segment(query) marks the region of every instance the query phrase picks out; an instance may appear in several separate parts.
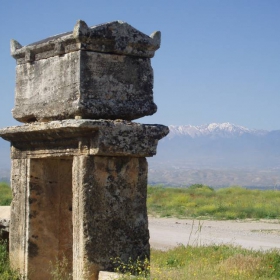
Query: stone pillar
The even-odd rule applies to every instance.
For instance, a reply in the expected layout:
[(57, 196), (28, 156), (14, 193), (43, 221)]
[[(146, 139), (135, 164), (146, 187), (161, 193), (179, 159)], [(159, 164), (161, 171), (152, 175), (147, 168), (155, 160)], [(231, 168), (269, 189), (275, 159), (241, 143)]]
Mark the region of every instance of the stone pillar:
[(130, 258), (133, 260), (149, 258), (150, 253), (148, 225), (146, 203), (147, 173), (147, 163), (145, 158), (129, 157), (75, 156), (73, 166), (74, 173), (73, 182), (74, 198), (73, 203), (74, 217), (73, 221), (78, 223), (74, 225), (74, 240), (79, 239), (75, 244), (74, 253), (74, 267), (73, 265), (75, 279), (90, 279), (91, 275), (100, 270), (114, 271), (114, 265), (111, 259), (121, 258), (124, 262), (128, 263)]
[(146, 157), (155, 155), (158, 141), (168, 133), (168, 127), (161, 125), (147, 125), (129, 121), (148, 114), (153, 114), (156, 110), (152, 95), (153, 73), (149, 62), (160, 43), (160, 33), (156, 32), (149, 37), (124, 22), (114, 22), (88, 28), (84, 22), (79, 21), (71, 32), (56, 36), (24, 47), (12, 40), (11, 51), (17, 62), (17, 77), (16, 100), (13, 115), (17, 120), (28, 123), (21, 126), (3, 128), (0, 132), (2, 138), (11, 142), (12, 171), (11, 182), (13, 193), (10, 233), (10, 257), (12, 266), (31, 279), (50, 279), (52, 266), (58, 261), (67, 260), (66, 273), (73, 275), (72, 279), (98, 279), (99, 270), (114, 271), (113, 259), (119, 258), (124, 262), (149, 259), (150, 253), (148, 223), (146, 204), (148, 167)]
[(10, 225), (9, 232), (9, 248), (10, 260), (12, 267), (16, 268), (21, 274), (25, 274), (27, 267), (27, 256), (28, 236), (27, 238), (28, 231), (28, 227), (27, 223), (28, 217), (28, 187), (27, 189), (29, 177), (28, 173), (30, 165), (30, 160), (26, 158), (19, 158), (15, 159), (12, 159), (11, 180), (11, 183), (13, 198), (11, 205)]

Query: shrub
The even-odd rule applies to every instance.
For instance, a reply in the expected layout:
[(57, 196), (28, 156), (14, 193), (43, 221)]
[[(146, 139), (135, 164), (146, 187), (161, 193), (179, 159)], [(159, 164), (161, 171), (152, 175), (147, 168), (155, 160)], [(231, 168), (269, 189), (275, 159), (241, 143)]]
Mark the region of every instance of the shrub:
[(200, 184), (193, 184), (188, 187), (190, 190), (203, 189), (207, 190), (214, 191), (214, 188), (211, 187), (206, 185)]

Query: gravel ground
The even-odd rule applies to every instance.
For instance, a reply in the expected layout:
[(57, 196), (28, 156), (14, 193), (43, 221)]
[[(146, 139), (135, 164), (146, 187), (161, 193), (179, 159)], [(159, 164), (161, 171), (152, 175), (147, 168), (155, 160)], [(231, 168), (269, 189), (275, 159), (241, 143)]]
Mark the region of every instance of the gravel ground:
[(167, 218), (161, 218), (149, 217), (150, 243), (152, 248), (161, 249), (166, 249), (174, 247), (180, 244), (189, 245), (231, 244), (244, 247), (248, 249), (259, 250), (280, 249), (280, 220), (260, 220), (256, 221), (252, 220), (226, 221), (198, 220)]

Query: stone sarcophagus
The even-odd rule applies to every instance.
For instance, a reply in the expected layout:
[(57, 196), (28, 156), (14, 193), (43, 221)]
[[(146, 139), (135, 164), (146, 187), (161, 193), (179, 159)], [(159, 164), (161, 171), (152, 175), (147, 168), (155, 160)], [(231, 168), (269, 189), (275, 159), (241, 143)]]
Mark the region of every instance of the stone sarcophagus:
[(12, 56), (17, 60), (16, 73), (16, 88), (15, 107), (13, 111), (14, 118), (22, 122), (59, 120), (72, 118), (109, 119), (118, 119), (131, 120), (155, 113), (157, 108), (153, 101), (153, 73), (150, 60), (160, 45), (160, 33), (156, 32), (149, 37), (135, 29), (126, 23), (118, 21), (89, 28), (84, 21), (78, 21), (72, 32), (58, 35), (22, 48), (18, 42), (12, 40), (11, 45)]
[(158, 141), (168, 134), (168, 127), (161, 125), (149, 125), (130, 122), (134, 119), (156, 112), (156, 106), (153, 102), (153, 75), (150, 59), (160, 44), (160, 32), (155, 32), (149, 37), (123, 22), (115, 22), (89, 27), (82, 21), (78, 21), (73, 32), (58, 35), (24, 47), (13, 40), (11, 44), (12, 56), (17, 59), (16, 73), (16, 100), (12, 115), (18, 120), (27, 123), (21, 126), (9, 127), (0, 130), (0, 136), (11, 143), (11, 154), (12, 162), (11, 183), (13, 194), (11, 209), (10, 240), (10, 258), (12, 266), (20, 271), (23, 278), (34, 279), (51, 279), (52, 267), (58, 261), (67, 261), (67, 275), (73, 279), (98, 279), (100, 270), (115, 271), (114, 259), (119, 258), (124, 262), (148, 259), (150, 254), (148, 223), (146, 204), (147, 190), (147, 174), (148, 170), (146, 158), (155, 155)]

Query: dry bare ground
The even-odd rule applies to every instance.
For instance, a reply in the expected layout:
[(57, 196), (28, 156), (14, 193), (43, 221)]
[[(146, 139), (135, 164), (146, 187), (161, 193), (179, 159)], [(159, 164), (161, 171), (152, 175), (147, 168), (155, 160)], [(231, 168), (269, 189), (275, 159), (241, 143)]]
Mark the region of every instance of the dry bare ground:
[(280, 220), (261, 220), (257, 221), (251, 220), (227, 221), (197, 220), (169, 218), (161, 218), (149, 217), (150, 243), (152, 248), (161, 249), (166, 249), (174, 247), (179, 244), (190, 245), (231, 244), (250, 249), (259, 250), (280, 249)]

